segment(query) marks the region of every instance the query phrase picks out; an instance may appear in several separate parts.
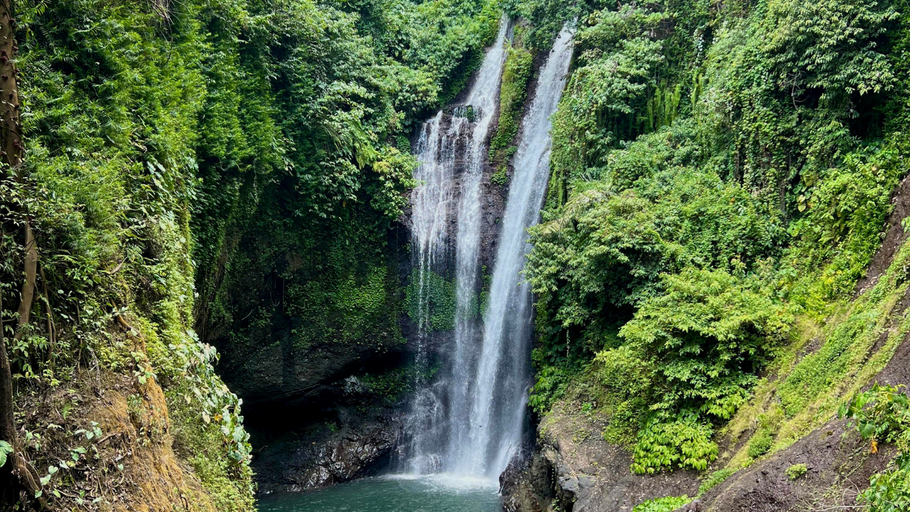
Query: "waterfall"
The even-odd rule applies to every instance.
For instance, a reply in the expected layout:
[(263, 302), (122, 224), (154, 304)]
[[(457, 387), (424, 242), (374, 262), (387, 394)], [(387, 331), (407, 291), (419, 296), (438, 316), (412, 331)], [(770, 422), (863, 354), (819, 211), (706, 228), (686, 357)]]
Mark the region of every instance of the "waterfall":
[[(454, 108), (450, 119), (441, 112), (422, 127), (416, 150), (419, 165), (414, 177), (422, 183), (412, 194), (412, 238), (417, 250), (415, 257), (418, 294), (418, 344), (417, 363), (418, 373), (429, 365), (427, 347), (432, 340), (432, 326), (428, 324), (432, 299), (441, 277), (450, 277), (448, 266), (452, 216), (457, 224), (455, 236), (455, 359), (469, 357), (468, 348), (476, 333), (476, 307), (479, 266), (481, 201), (480, 188), (487, 151), (486, 141), (497, 106), (503, 65), (506, 57), (505, 41), (510, 27), (509, 20), (503, 17), (495, 43), (488, 51), (462, 106)], [(412, 413), (406, 428), (409, 439), (407, 450), (408, 471), (421, 474), (444, 470), (443, 447), (451, 429), (448, 419), (457, 414), (451, 405), (465, 402), (467, 393), (456, 389), (453, 400), (450, 384), (460, 377), (454, 376), (431, 383), (419, 375), (416, 379), (419, 387), (411, 407)], [(460, 165), (462, 172), (456, 177), (454, 169)]]
[[(495, 481), (516, 451), (523, 436), (532, 329), (531, 292), (521, 275), (529, 248), (526, 230), (538, 222), (549, 174), (550, 120), (561, 98), (572, 53), (572, 33), (564, 28), (540, 72), (533, 101), (522, 123), (511, 183), (482, 324), (478, 321), (483, 168), (488, 151), (486, 142), (497, 104), (505, 52), (503, 47), (509, 24), (504, 19), (495, 45), (490, 49), (465, 102), (475, 116), (454, 116), (446, 128), (442, 112), (422, 127), (417, 149), (420, 166), (415, 175), (423, 184), (413, 193), (412, 234), (416, 246), (417, 284), (421, 293), (419, 315), (429, 314), (430, 289), (424, 288), (434, 272), (444, 274), (454, 245), (454, 275), (456, 299), (453, 346), (443, 348), (448, 355), (443, 375), (431, 382), (419, 382), (408, 426), (407, 469), (414, 473), (441, 472)], [(431, 336), (423, 316), (419, 318), (418, 366), (427, 363), (426, 346)], [(448, 228), (453, 221), (457, 225), (454, 234)], [(461, 162), (461, 172), (455, 173), (456, 162)]]

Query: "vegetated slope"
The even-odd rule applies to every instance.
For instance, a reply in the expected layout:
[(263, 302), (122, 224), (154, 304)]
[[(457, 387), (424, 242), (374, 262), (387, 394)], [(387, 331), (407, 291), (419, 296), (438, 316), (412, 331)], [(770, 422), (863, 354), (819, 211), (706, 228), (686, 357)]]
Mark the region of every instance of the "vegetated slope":
[[(538, 346), (533, 353), (538, 377), (529, 403), (541, 416), (544, 442), (549, 427), (579, 417), (587, 434), (628, 449), (631, 472), (644, 475), (694, 469), (715, 484), (734, 471), (788, 447), (828, 421), (885, 366), (904, 337), (902, 252), (891, 265), (872, 259), (884, 236), (892, 252), (901, 239), (884, 233), (894, 191), (909, 169), (907, 22), (906, 2), (671, 1), (640, 5), (592, 1), (570, 5), (542, 0), (510, 2), (510, 9), (530, 18), (536, 30), (530, 40), (547, 41), (557, 20), (579, 16), (575, 66), (554, 125), (553, 171), (544, 222), (533, 231), (528, 274), (538, 296)], [(880, 426), (863, 435), (899, 441), (902, 426), (883, 427), (854, 408), (858, 421)], [(855, 286), (871, 263), (881, 277), (864, 281), (862, 293), (853, 300)], [(673, 510), (678, 499), (649, 504), (647, 510)], [(882, 391), (869, 399), (887, 402)]]
[[(491, 2), (368, 3), (298, 0), (200, 1), (38, 0), (17, 2), (16, 22), (26, 163), (20, 180), (8, 169), (0, 178), (2, 317), (16, 384), (15, 417), (26, 455), (37, 470), (43, 489), (40, 498), (52, 510), (250, 510), (254, 508), (250, 445), (238, 399), (214, 372), (218, 357), (212, 341), (233, 354), (251, 353), (278, 340), (301, 354), (322, 345), (366, 348), (353, 357), (399, 344), (397, 270), (385, 241), (404, 204), (414, 162), (406, 144), (411, 122), (457, 93), (500, 17)], [(20, 336), (12, 337), (22, 286), (26, 219), (34, 231), (39, 260), (31, 319)], [(367, 381), (366, 401), (376, 404), (401, 391), (400, 369)]]

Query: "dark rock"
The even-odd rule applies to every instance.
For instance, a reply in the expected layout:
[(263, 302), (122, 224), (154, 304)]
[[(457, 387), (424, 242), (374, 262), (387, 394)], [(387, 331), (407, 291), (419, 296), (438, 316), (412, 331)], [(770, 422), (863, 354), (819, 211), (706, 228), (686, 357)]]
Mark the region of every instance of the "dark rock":
[(317, 441), (301, 442), (297, 439), (288, 439), (277, 441), (256, 454), (254, 465), (258, 478), (260, 492), (266, 493), (279, 492), (294, 492), (316, 489), (348, 481), (372, 474), (388, 460), (398, 440), (401, 424), (397, 418), (388, 418), (384, 421), (372, 421), (357, 425), (348, 425), (335, 432), (319, 437)]
[(500, 490), (503, 500), (503, 508), (505, 512), (540, 512), (548, 509), (555, 498), (552, 487), (554, 477), (553, 470), (549, 463), (540, 452), (536, 451), (529, 457), (525, 454), (521, 454), (512, 461), (506, 470), (500, 477)]
[(541, 469), (536, 472), (531, 469), (506, 474), (511, 478), (518, 478), (517, 482), (509, 484), (509, 493), (503, 492), (506, 511), (512, 512), (527, 512), (545, 510), (552, 502), (565, 512), (631, 512), (636, 505), (646, 500), (668, 496), (695, 495), (699, 485), (698, 473), (688, 471), (680, 471), (649, 476), (634, 475), (630, 470), (632, 455), (623, 448), (609, 444), (599, 435), (604, 425), (596, 419), (582, 414), (567, 413), (558, 406), (556, 410), (545, 418), (539, 428), (539, 447), (531, 458), (531, 467), (535, 464)]

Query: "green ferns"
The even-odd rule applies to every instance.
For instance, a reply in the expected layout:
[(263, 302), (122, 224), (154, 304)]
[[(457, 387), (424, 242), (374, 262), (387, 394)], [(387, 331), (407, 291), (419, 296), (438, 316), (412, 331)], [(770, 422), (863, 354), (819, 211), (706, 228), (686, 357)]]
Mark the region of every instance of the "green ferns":
[[(632, 448), (634, 471), (645, 474), (673, 468), (705, 469), (718, 454), (712, 436), (759, 391), (779, 390), (780, 408), (762, 414), (762, 428), (747, 448), (752, 459), (793, 441), (793, 428), (803, 428), (810, 412), (831, 407), (814, 403), (867, 358), (895, 292), (893, 278), (863, 297), (844, 323), (832, 324), (830, 340), (795, 365), (789, 344), (795, 324), (821, 320), (849, 296), (880, 243), (892, 191), (907, 172), (906, 103), (885, 96), (905, 97), (910, 84), (905, 61), (907, 31), (897, 2), (826, 0), (812, 4), (783, 0), (720, 4), (699, 0), (630, 6), (595, 0), (566, 7), (547, 0), (510, 1), (508, 8), (540, 23), (530, 39), (537, 42), (553, 32), (554, 21), (579, 16), (574, 69), (553, 124), (552, 175), (542, 224), (532, 230), (527, 276), (538, 298), (536, 320), (540, 343), (533, 353), (538, 379), (528, 402), (541, 413), (572, 389), (596, 392), (608, 420), (606, 439)], [(759, 378), (770, 363), (783, 368), (779, 383)]]
[(718, 447), (711, 439), (713, 432), (710, 427), (699, 421), (698, 416), (691, 414), (678, 414), (671, 420), (655, 419), (639, 432), (637, 442), (633, 451), (634, 459), (631, 471), (642, 474), (655, 474), (663, 468), (675, 468), (705, 470), (718, 456)]
[(680, 497), (668, 497), (655, 499), (646, 501), (634, 507), (633, 512), (672, 512), (681, 507), (691, 502), (691, 499), (686, 496), (682, 496)]

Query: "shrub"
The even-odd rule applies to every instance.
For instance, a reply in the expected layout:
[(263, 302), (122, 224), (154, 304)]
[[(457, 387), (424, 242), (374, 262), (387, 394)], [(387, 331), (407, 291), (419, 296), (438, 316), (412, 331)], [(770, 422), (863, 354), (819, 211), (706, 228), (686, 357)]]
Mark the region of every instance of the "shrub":
[(668, 497), (648, 500), (634, 507), (633, 512), (671, 512), (687, 504), (692, 500), (686, 496), (682, 496), (680, 497)]
[(699, 420), (699, 415), (692, 413), (683, 413), (666, 420), (655, 418), (643, 429), (639, 432), (637, 443), (633, 450), (634, 460), (631, 471), (640, 474), (655, 474), (663, 468), (670, 469), (676, 468), (702, 470), (706, 469), (710, 463), (716, 459), (718, 454), (718, 446), (711, 440), (713, 429)]
[(759, 431), (750, 441), (748, 449), (748, 455), (752, 458), (757, 458), (768, 453), (772, 446), (774, 439), (772, 434), (767, 431)]
[(807, 473), (808, 469), (806, 464), (801, 463), (792, 465), (786, 470), (786, 474), (790, 480), (795, 480)]
[(860, 495), (869, 504), (872, 511), (879, 512), (896, 512), (910, 509), (910, 400), (905, 393), (904, 386), (881, 386), (876, 383), (868, 392), (858, 394), (849, 402), (841, 407), (839, 415), (853, 419), (856, 427), (862, 437), (871, 441), (870, 452), (876, 453), (880, 442), (896, 443), (899, 453), (890, 463), (884, 472), (873, 475), (870, 479), (870, 487)]

